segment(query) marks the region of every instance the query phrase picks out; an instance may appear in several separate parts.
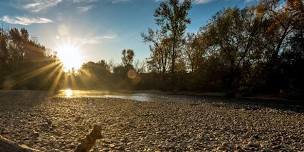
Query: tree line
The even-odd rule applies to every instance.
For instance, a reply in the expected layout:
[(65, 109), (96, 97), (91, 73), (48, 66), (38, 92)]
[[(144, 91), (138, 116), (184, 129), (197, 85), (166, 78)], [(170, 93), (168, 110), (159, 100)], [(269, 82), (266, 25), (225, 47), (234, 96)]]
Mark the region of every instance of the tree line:
[[(50, 54), (46, 48), (34, 41), (30, 40), (28, 32), (24, 29), (19, 30), (14, 28), (8, 31), (0, 30), (0, 82), (2, 82), (2, 88), (9, 88), (11, 84), (15, 88), (60, 88), (69, 87), (81, 89), (150, 89), (182, 91), (221, 92), (226, 92), (228, 96), (234, 96), (238, 94), (247, 95), (263, 93), (281, 95), (292, 97), (302, 96), (304, 92), (304, 73), (302, 68), (304, 64), (304, 8), (302, 0), (262, 0), (256, 5), (243, 8), (226, 8), (216, 13), (207, 24), (203, 26), (195, 33), (187, 33), (187, 26), (192, 23), (189, 15), (192, 5), (190, 0), (165, 0), (160, 3), (154, 14), (156, 29), (148, 29), (147, 33), (142, 33), (142, 38), (150, 47), (150, 57), (144, 62), (134, 62), (135, 52), (131, 49), (122, 50), (121, 65), (114, 65), (106, 61), (92, 62), (85, 63), (78, 72), (61, 74), (59, 78), (55, 76), (61, 73), (56, 69), (62, 67), (56, 56)], [(27, 81), (15, 82), (21, 75), (24, 80), (35, 77), (34, 81)], [(35, 71), (33, 75), (25, 77), (23, 71)], [(56, 87), (51, 83), (60, 81)], [(38, 87), (37, 84), (45, 84)]]
[(23, 28), (21, 29), (13, 28), (9, 30), (0, 29), (0, 89), (46, 89), (51, 86), (51, 82), (53, 77), (49, 77), (52, 72), (56, 67), (60, 67), (60, 65), (57, 61), (56, 57), (52, 55), (52, 53), (42, 45), (30, 39), (30, 36), (27, 30)]
[(243, 94), (262, 93), (278, 93), (292, 95), (299, 95), (303, 93), (303, 82), (304, 77), (302, 68), (304, 59), (303, 35), (304, 25), (304, 12), (303, 1), (299, 0), (288, 0), (281, 2), (278, 0), (261, 0), (257, 5), (244, 8), (229, 8), (221, 10), (214, 15), (207, 25), (201, 27), (197, 33), (186, 33), (186, 26), (191, 23), (188, 15), (191, 8), (191, 1), (168, 0), (161, 3), (155, 12), (154, 16), (158, 29), (149, 29), (147, 33), (142, 34), (144, 41), (150, 44), (151, 55), (148, 61), (149, 70), (158, 76), (159, 88), (167, 89), (188, 90), (215, 91), (225, 91), (229, 95), (233, 96), (239, 93)]

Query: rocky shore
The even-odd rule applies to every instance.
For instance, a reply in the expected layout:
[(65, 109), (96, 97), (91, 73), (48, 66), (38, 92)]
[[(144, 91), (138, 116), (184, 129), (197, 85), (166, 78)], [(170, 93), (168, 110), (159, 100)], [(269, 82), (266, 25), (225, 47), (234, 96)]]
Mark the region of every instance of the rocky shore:
[(257, 106), (249, 106), (245, 104), (240, 105), (235, 103), (195, 101), (175, 102), (169, 100), (165, 102), (156, 101), (148, 102), (140, 102), (122, 99), (104, 98), (74, 98), (48, 97), (44, 92), (0, 92), (0, 135), (6, 138), (14, 141), (21, 145), (26, 145), (37, 150), (54, 152), (74, 150), (80, 142), (92, 128), (96, 124), (102, 125), (102, 137), (94, 146), (93, 151), (232, 151), (236, 150), (241, 151), (304, 151), (304, 113)]

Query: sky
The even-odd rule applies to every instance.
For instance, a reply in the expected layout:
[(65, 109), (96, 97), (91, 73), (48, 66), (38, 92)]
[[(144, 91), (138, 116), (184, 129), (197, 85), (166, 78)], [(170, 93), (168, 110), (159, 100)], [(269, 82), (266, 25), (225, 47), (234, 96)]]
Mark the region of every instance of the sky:
[[(55, 50), (65, 43), (70, 43), (78, 46), (85, 61), (98, 61), (102, 59), (116, 63), (119, 63), (121, 59), (121, 50), (129, 48), (135, 50), (135, 60), (143, 60), (149, 57), (150, 51), (148, 45), (142, 41), (141, 33), (147, 32), (148, 28), (157, 29), (153, 16), (155, 10), (159, 5), (162, 0), (0, 0), (0, 23), (3, 28), (8, 29), (14, 27), (21, 28), (23, 27), (29, 30), (32, 39), (36, 40), (50, 49)], [(199, 28), (207, 24), (211, 17), (217, 12), (224, 8), (233, 7), (243, 7), (256, 4), (258, 0), (193, 0), (193, 5), (189, 15), (192, 23), (187, 27), (187, 32), (197, 32)]]

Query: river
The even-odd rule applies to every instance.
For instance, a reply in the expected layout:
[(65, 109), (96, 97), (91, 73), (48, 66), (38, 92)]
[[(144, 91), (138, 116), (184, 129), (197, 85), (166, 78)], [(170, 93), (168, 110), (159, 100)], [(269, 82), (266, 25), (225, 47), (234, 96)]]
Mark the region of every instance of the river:
[(137, 101), (141, 102), (162, 101), (172, 101), (176, 102), (181, 101), (181, 102), (190, 100), (193, 101), (205, 101), (205, 98), (200, 96), (177, 95), (176, 95), (161, 93), (128, 93), (114, 92), (108, 91), (88, 90), (75, 90), (67, 89), (65, 90), (60, 90), (57, 95), (58, 97), (75, 98), (112, 98), (125, 99)]

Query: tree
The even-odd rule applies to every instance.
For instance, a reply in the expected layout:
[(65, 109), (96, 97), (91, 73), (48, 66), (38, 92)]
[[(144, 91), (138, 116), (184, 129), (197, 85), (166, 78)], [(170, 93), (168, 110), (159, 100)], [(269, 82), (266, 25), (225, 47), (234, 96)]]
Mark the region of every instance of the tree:
[(298, 18), (299, 12), (294, 11), (302, 6), (303, 8), (303, 2), (300, 1), (302, 0), (286, 0), (285, 3), (281, 4), (279, 0), (262, 0), (258, 6), (257, 6), (259, 14), (264, 14), (262, 15), (267, 16), (264, 21), (266, 25), (263, 27), (267, 28), (264, 33), (264, 39), (266, 40), (264, 45), (267, 47), (269, 64), (271, 64), (271, 66), (275, 65), (276, 63), (279, 59), (280, 52), (286, 48), (288, 44), (287, 40), (292, 34), (294, 29), (292, 23), (299, 19)]
[(76, 82), (80, 83), (80, 87), (83, 87), (88, 89), (91, 88), (104, 89), (108, 89), (112, 84), (110, 80), (111, 74), (110, 70), (110, 66), (103, 60), (101, 60), (97, 62), (88, 62), (84, 64), (78, 74), (76, 74), (77, 81)]
[(27, 30), (23, 28), (21, 29), (13, 28), (7, 31), (0, 30), (0, 71), (1, 75), (0, 82), (0, 87), (7, 89), (16, 88), (39, 89), (46, 89), (51, 86), (51, 81), (47, 81), (45, 80), (58, 64), (55, 64), (56, 60), (53, 56), (47, 54), (46, 48), (39, 44), (31, 40), (29, 34)]
[(304, 9), (303, 2), (296, 0), (290, 1), (292, 0), (288, 1), (287, 2), (286, 8), (291, 15), (293, 17), (291, 18), (292, 22), (292, 32), (288, 38), (287, 39), (287, 45), (282, 52), (281, 56), (280, 69), (282, 77), (284, 77), (288, 79), (285, 81), (286, 85), (285, 90), (289, 90), (289, 94), (303, 94), (304, 90), (304, 73), (302, 69), (304, 65)]
[(205, 28), (207, 30), (202, 31), (202, 38), (207, 37), (204, 39), (209, 39), (210, 42), (208, 47), (212, 48), (209, 53), (213, 54), (214, 56), (218, 55), (223, 63), (223, 67), (222, 68), (226, 71), (224, 75), (224, 79), (226, 79), (227, 87), (231, 90), (235, 90), (239, 81), (240, 77), (240, 65), (248, 55), (248, 51), (251, 45), (248, 40), (252, 38), (248, 29), (251, 29), (245, 27), (245, 19), (247, 11), (248, 10), (242, 11), (236, 8), (230, 8), (218, 13), (213, 19), (211, 23)]
[(8, 50), (7, 46), (8, 48), (8, 38), (4, 30), (0, 29), (0, 66), (3, 66), (7, 64), (9, 56), (8, 54), (9, 54)]
[(203, 58), (203, 56), (206, 52), (204, 51), (207, 49), (206, 46), (207, 42), (204, 36), (200, 36), (195, 34), (188, 34), (185, 43), (185, 52), (190, 70), (193, 73), (197, 71), (202, 64), (204, 56)]
[(149, 43), (151, 43), (150, 47), (150, 51), (151, 51), (150, 57), (147, 62), (151, 71), (159, 73), (163, 76), (166, 74), (169, 68), (170, 53), (171, 46), (170, 48), (171, 41), (170, 43), (171, 40), (165, 36), (165, 33), (162, 33), (159, 31), (158, 30), (154, 31), (151, 29), (150, 30), (149, 28), (147, 36), (146, 34), (142, 34), (142, 36), (144, 40), (144, 42)]
[(132, 66), (134, 59), (134, 55), (135, 57), (134, 51), (131, 49), (124, 49), (122, 52), (122, 63), (125, 67), (129, 67)]
[[(8, 47), (8, 39), (7, 35), (3, 29), (0, 29), (0, 83), (2, 82), (7, 73), (8, 68), (7, 65), (8, 67), (9, 55), (9, 51), (7, 47)], [(0, 87), (1, 89), (1, 85)]]
[(144, 61), (136, 60), (134, 64), (134, 68), (136, 72), (141, 73), (146, 73), (147, 72), (146, 69), (147, 71), (146, 66), (146, 61)]
[[(170, 40), (168, 46), (170, 47), (171, 71), (172, 75), (176, 70), (176, 66), (177, 58), (181, 51), (181, 47), (187, 25), (188, 24), (190, 23), (190, 19), (188, 18), (188, 14), (191, 7), (191, 0), (186, 0), (182, 1), (176, 0), (166, 0), (162, 2), (161, 2), (160, 6), (156, 10), (154, 15), (155, 19), (157, 25), (160, 26), (160, 33), (165, 36), (164, 37), (163, 39)], [(160, 46), (156, 47), (156, 45), (154, 51), (158, 51)], [(161, 40), (159, 40), (163, 43), (165, 41)]]

